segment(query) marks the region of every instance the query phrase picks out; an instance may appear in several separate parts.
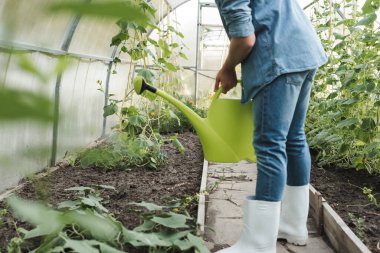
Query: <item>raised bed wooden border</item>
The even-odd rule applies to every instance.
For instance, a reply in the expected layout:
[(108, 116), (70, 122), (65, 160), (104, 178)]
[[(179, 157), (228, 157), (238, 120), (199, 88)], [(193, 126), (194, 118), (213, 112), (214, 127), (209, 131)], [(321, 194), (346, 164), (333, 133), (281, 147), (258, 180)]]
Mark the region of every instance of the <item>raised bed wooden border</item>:
[(333, 247), (338, 253), (372, 253), (363, 243), (353, 232), (335, 211), (331, 207), (318, 191), (311, 185), (310, 186), (309, 190), (310, 204), (309, 215), (313, 218), (317, 226), (318, 233), (326, 235)]

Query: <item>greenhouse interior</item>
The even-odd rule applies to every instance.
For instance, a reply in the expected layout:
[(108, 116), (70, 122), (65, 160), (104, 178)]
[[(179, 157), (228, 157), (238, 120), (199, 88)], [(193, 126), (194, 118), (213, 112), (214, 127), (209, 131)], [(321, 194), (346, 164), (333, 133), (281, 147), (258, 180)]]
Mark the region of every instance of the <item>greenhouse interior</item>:
[[(39, 0), (27, 1), (1, 0), (0, 8), (0, 252), (157, 252), (283, 253), (380, 252), (380, 0), (374, 0), (119, 0)], [(299, 120), (306, 152), (300, 152), (307, 165), (301, 165), (295, 177), (292, 171), (291, 131), (288, 126), (283, 140), (271, 135), (281, 127), (282, 120), (292, 110), (290, 129)], [(282, 90), (268, 100), (282, 79), (287, 90), (302, 89), (299, 98), (306, 98), (306, 119), (293, 119), (300, 100), (288, 99)], [(278, 200), (261, 199), (265, 177), (275, 178), (277, 173), (282, 173), (281, 183), (268, 183), (269, 195), (281, 194)], [(266, 68), (277, 74), (262, 86), (251, 86), (268, 75)], [(290, 183), (292, 178), (305, 174), (306, 183)], [(318, 51), (321, 56), (318, 66), (310, 67)], [(227, 76), (226, 66), (232, 62), (233, 74)], [(302, 92), (307, 83), (310, 92), (303, 97)], [(290, 109), (291, 100), (298, 104)]]

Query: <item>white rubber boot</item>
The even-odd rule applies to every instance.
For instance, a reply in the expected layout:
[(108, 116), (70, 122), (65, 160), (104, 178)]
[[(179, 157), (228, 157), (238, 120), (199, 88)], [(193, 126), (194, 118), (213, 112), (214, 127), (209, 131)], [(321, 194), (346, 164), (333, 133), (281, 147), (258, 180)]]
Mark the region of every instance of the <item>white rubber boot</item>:
[(243, 223), (244, 223), (240, 238), (237, 243), (230, 247), (217, 252), (218, 253), (276, 253), (276, 248), (277, 234), (279, 225), (280, 209), (280, 202), (271, 202), (254, 200), (254, 196), (248, 196), (245, 201), (244, 208)]
[(307, 222), (309, 206), (309, 185), (301, 186), (290, 186), (286, 185), (285, 188), (282, 203), (279, 231), (278, 235), (278, 239), (286, 239), (288, 243), (291, 243), (295, 245), (304, 246), (306, 245), (308, 237)]

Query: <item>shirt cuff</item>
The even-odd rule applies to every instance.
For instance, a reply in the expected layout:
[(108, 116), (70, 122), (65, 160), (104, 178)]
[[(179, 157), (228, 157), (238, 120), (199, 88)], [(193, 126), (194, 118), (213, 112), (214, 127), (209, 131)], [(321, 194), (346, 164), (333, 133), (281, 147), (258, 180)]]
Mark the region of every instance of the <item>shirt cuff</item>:
[(228, 32), (230, 37), (246, 37), (255, 33), (255, 29), (251, 21), (247, 22), (243, 22), (239, 21), (240, 22), (233, 22), (228, 25)]

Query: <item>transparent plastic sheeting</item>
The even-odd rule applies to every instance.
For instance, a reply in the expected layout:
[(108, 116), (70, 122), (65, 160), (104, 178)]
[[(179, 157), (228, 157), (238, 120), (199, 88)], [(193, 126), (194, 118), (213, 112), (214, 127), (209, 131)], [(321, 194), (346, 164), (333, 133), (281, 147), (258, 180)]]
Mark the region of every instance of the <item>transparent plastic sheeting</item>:
[[(64, 39), (65, 33), (68, 28), (71, 18), (69, 15), (52, 15), (47, 12), (48, 5), (52, 3), (52, 1), (40, 0), (16, 0), (2, 0), (0, 3), (0, 40), (11, 41), (42, 47), (53, 49), (60, 49), (62, 43)], [(62, 1), (56, 0), (54, 2), (60, 2)]]
[[(1, 122), (0, 127), (0, 191), (15, 184), (22, 177), (32, 172), (46, 167), (50, 158), (50, 151), (52, 139), (52, 124), (42, 124), (27, 120), (14, 122)], [(17, 58), (12, 56), (9, 62), (9, 67), (6, 74), (2, 73), (1, 80), (5, 80), (6, 85), (10, 88), (15, 88), (38, 92), (53, 97), (55, 80), (50, 80), (49, 84), (41, 85), (37, 79), (19, 69)], [(47, 69), (54, 63), (55, 59), (48, 57), (42, 57), (39, 53), (31, 54), (30, 55), (32, 61), (40, 66)], [(9, 54), (0, 54), (0, 62), (2, 67), (8, 60)]]
[[(97, 61), (74, 60), (70, 66), (63, 75), (60, 92), (60, 119), (58, 129), (58, 141), (57, 160), (61, 160), (68, 151), (72, 152), (85, 147), (101, 136), (103, 123), (104, 94), (98, 90), (98, 80), (103, 83), (103, 89), (106, 82), (108, 64)], [(29, 174), (46, 167), (50, 163), (52, 142), (52, 123), (44, 124), (24, 120), (19, 122), (5, 123), (0, 123), (0, 151), (0, 192), (16, 184), (18, 180)], [(56, 78), (52, 77), (48, 84), (41, 85), (37, 79), (19, 69), (17, 57), (11, 56), (7, 73), (2, 73), (0, 77), (9, 87), (35, 91), (47, 94), (53, 101)], [(129, 67), (128, 65), (118, 65), (119, 74), (111, 75), (110, 93), (118, 94), (119, 98), (123, 95), (126, 79), (126, 72)], [(28, 53), (27, 55), (39, 68), (48, 70), (55, 65), (56, 59), (39, 53)], [(0, 58), (1, 67), (7, 65), (9, 54), (1, 53)], [(113, 124), (111, 118), (107, 124), (108, 130)]]
[(66, 70), (62, 78), (62, 82), (60, 92), (60, 117), (58, 129), (58, 148), (57, 152), (58, 160), (64, 156), (67, 151), (75, 151), (78, 147), (82, 147), (89, 144), (101, 136), (102, 131), (103, 119), (104, 94), (98, 90), (97, 80), (105, 82), (106, 75), (108, 66), (101, 62), (88, 62), (76, 61), (71, 66), (69, 70)]

